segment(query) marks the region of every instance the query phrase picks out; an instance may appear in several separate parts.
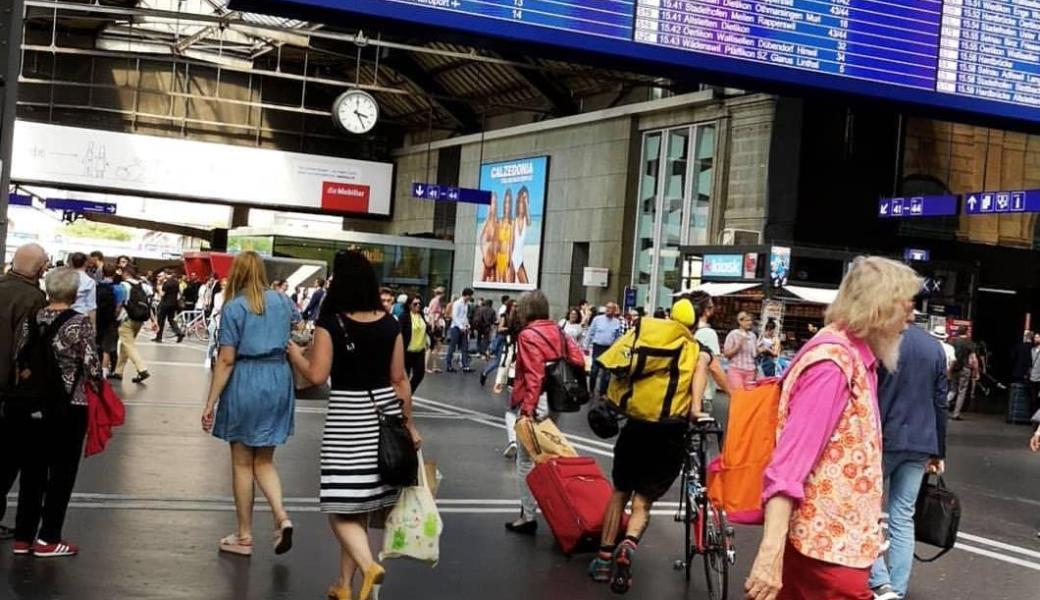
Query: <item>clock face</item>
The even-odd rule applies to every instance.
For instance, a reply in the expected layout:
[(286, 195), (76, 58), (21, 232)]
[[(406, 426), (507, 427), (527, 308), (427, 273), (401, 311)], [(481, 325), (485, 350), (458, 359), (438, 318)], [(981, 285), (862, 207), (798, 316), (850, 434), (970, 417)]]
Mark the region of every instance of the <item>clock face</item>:
[(366, 92), (358, 90), (351, 90), (341, 95), (333, 105), (333, 115), (338, 124), (346, 131), (355, 134), (367, 133), (373, 129), (378, 119), (379, 113), (378, 105), (373, 97)]

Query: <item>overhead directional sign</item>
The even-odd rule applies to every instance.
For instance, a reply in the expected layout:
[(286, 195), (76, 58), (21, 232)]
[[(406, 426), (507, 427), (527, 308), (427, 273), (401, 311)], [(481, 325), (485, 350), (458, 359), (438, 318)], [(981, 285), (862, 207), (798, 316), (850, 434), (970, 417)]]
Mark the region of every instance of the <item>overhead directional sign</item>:
[(958, 197), (953, 195), (931, 195), (923, 196), (884, 198), (879, 200), (878, 209), (878, 218), (911, 218), (924, 217), (955, 216), (957, 212)]
[(32, 207), (33, 205), (32, 196), (21, 194), (9, 193), (9, 205), (14, 206), (23, 206)]
[(70, 199), (59, 199), (49, 198), (44, 201), (45, 209), (76, 213), (78, 214), (87, 213), (93, 213), (116, 214), (117, 207), (115, 204), (99, 202)]
[(1002, 190), (998, 191), (972, 192), (964, 196), (964, 213), (970, 215), (985, 215), (1015, 213), (1033, 213), (1040, 212), (1040, 190)]
[(449, 28), (478, 36), (511, 39), (526, 47), (540, 44), (653, 63), (666, 69), (685, 68), (715, 73), (720, 79), (739, 78), (853, 94), (980, 115), (1017, 119), (1033, 125), (1040, 120), (1040, 88), (1038, 84), (1040, 3), (1035, 0), (441, 0), (231, 0), (230, 8), (275, 15), (300, 16), (310, 8), (318, 22), (331, 11), (421, 26), (430, 39), (441, 39), (435, 28)]
[(419, 199), (448, 202), (457, 202), (486, 205), (490, 205), (491, 193), (486, 191), (468, 188), (463, 188), (420, 182), (412, 183), (412, 196)]

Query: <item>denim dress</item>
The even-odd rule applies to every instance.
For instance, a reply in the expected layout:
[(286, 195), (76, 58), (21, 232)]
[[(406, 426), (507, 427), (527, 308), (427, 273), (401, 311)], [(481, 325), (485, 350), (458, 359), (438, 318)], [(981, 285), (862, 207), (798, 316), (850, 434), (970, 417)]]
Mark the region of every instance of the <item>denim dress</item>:
[(225, 303), (222, 309), (218, 341), (220, 347), (234, 347), (236, 351), (234, 368), (217, 406), (213, 436), (228, 442), (238, 442), (251, 447), (268, 447), (284, 444), (293, 432), (295, 395), (292, 370), (287, 358), (286, 349), (292, 325), (300, 319), (292, 309), (291, 302), (283, 293), (269, 290), (264, 293), (265, 310), (263, 315), (252, 314), (245, 297), (239, 296)]

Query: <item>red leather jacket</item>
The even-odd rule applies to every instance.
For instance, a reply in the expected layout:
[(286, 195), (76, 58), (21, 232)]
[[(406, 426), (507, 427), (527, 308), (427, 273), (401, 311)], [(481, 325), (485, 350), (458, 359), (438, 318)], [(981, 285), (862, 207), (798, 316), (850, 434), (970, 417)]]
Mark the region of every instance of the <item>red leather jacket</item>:
[(511, 407), (519, 407), (522, 414), (533, 415), (536, 410), (539, 398), (542, 392), (545, 375), (545, 363), (561, 359), (561, 350), (564, 350), (566, 360), (575, 365), (584, 366), (584, 356), (579, 346), (571, 339), (563, 333), (555, 322), (548, 320), (538, 320), (528, 324), (517, 336), (517, 354)]

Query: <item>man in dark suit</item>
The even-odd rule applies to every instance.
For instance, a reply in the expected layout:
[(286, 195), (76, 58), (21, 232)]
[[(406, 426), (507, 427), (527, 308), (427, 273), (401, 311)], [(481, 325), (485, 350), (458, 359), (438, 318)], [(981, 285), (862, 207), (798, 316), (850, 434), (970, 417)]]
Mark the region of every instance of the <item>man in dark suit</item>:
[[(15, 375), (14, 364), (25, 321), (46, 305), (46, 297), (39, 284), (48, 262), (48, 258), (43, 248), (31, 242), (16, 249), (11, 271), (0, 278), (0, 521), (6, 512), (6, 499), (18, 475), (18, 465), (15, 459), (24, 449), (10, 446), (15, 437), (10, 431), (11, 426), (4, 415), (3, 394), (13, 386)], [(7, 539), (13, 536), (13, 530), (0, 524), (0, 539)]]

